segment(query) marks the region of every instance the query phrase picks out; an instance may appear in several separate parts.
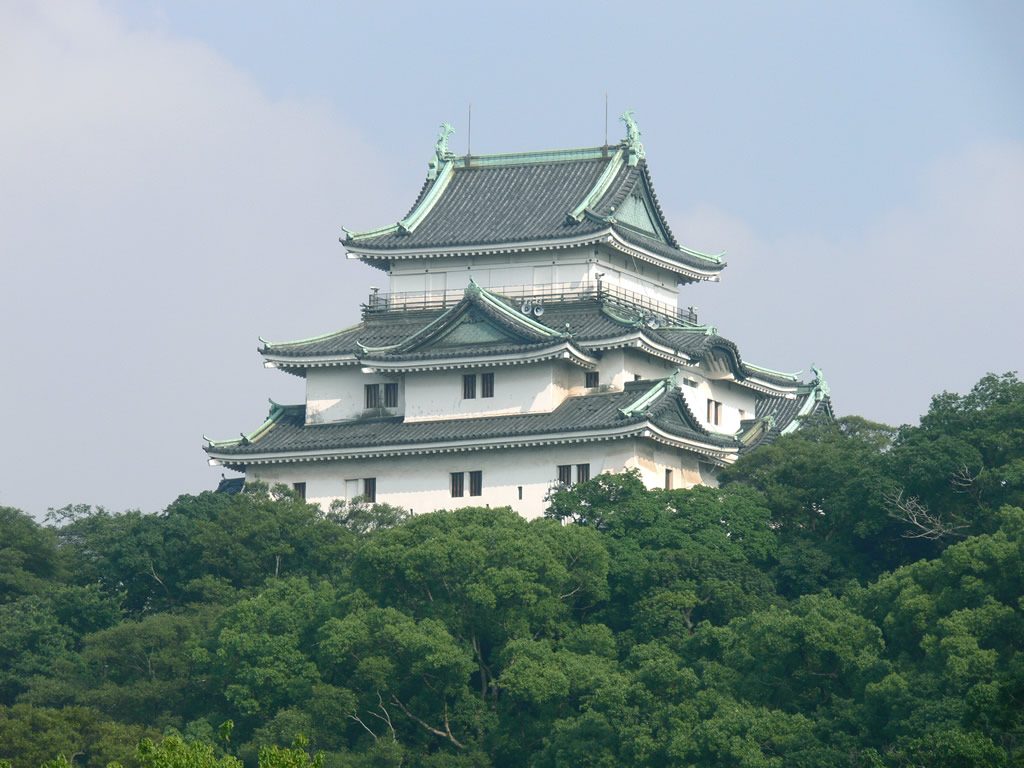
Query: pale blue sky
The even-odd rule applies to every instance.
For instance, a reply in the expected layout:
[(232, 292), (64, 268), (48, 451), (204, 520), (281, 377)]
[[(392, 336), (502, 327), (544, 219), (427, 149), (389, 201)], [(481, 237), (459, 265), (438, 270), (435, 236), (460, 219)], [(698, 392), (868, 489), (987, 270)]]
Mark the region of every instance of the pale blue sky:
[(964, 391), (986, 372), (1022, 368), (1020, 287), (1024, 254), (1024, 5), (1015, 2), (701, 3), (409, 3), (11, 0), (0, 7), (0, 179), (0, 245), (4, 271), (0, 317), (8, 354), (0, 391), (10, 408), (0, 462), (0, 502), (38, 513), (73, 501), (157, 511), (177, 495), (214, 486), (220, 472), (206, 468), (200, 436), (230, 437), (259, 425), (268, 397), (291, 403), (302, 397), (302, 381), (261, 367), (255, 336), (279, 340), (313, 335), (356, 322), (364, 293), (385, 276), (343, 260), (339, 228), (369, 229), (402, 216), (420, 187), (439, 122), (454, 123), (453, 149), (466, 151), (466, 105), (473, 103), (472, 151), (482, 153), (600, 144), (604, 138), (604, 98), (609, 93), (611, 140), (623, 135), (616, 115), (635, 109), (660, 201), (680, 242), (700, 250), (728, 253), (722, 284), (689, 287), (683, 295), (753, 362), (788, 371), (823, 366), (838, 410), (896, 424), (915, 421), (941, 389)]

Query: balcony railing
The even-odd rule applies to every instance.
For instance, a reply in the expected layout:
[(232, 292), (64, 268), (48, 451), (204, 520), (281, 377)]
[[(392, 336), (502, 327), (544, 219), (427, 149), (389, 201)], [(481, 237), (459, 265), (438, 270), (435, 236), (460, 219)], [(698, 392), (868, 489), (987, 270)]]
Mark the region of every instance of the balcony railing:
[[(599, 281), (582, 281), (584, 282), (510, 286), (487, 288), (490, 293), (500, 295), (516, 305), (528, 302), (532, 305), (559, 305), (591, 301), (599, 301), (629, 310), (643, 312), (649, 317), (656, 317), (664, 324), (698, 325), (697, 307), (690, 307), (685, 311), (641, 294)], [(373, 292), (362, 306), (364, 318), (390, 312), (438, 311), (455, 306), (464, 298), (464, 288), (432, 291), (388, 293)]]

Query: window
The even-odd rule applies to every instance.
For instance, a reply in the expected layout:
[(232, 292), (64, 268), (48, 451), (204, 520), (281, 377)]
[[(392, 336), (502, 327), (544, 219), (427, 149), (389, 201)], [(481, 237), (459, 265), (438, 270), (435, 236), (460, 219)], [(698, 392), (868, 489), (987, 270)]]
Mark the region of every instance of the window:
[(559, 465), (557, 469), (558, 471), (558, 482), (563, 485), (572, 485), (572, 465)]
[(470, 488), (469, 493), (470, 496), (482, 496), (482, 471), (471, 471), (469, 474), (469, 484)]
[(577, 483), (587, 482), (590, 478), (590, 466), (588, 462), (587, 464), (580, 464), (576, 465), (577, 473)]
[(698, 385), (695, 379), (686, 378), (684, 381), (684, 385), (695, 389)]
[(666, 490), (673, 490), (673, 470), (668, 468), (665, 471), (665, 486), (664, 486)]
[(389, 408), (396, 408), (398, 405), (398, 383), (384, 383), (384, 407)]
[(363, 494), (369, 502), (374, 503), (376, 502), (376, 478), (363, 478)]
[(707, 405), (707, 420), (710, 424), (719, 425), (721, 424), (722, 409), (722, 403), (708, 398)]
[(518, 486), (518, 496), (519, 500), (523, 500), (523, 488), (522, 486)]
[(368, 409), (380, 408), (380, 384), (368, 384), (364, 385), (365, 399), (365, 408)]
[(464, 472), (454, 472), (450, 474), (450, 491), (452, 498), (464, 496)]
[(463, 376), (463, 399), (472, 399), (476, 398), (476, 374), (468, 374)]
[(585, 388), (594, 388), (599, 386), (599, 372), (587, 372), (585, 375)]
[(294, 482), (293, 485), (293, 489), (301, 500), (306, 500), (306, 482)]
[(636, 381), (640, 381), (642, 380), (642, 376), (639, 374), (634, 374), (634, 376), (633, 380)]
[(481, 398), (494, 398), (494, 373), (483, 373), (481, 376)]

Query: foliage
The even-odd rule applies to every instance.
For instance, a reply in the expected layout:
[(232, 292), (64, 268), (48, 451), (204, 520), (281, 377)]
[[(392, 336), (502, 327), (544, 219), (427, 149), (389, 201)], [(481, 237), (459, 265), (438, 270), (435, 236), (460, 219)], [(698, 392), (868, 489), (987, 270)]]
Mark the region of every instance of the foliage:
[(1024, 766), (1024, 385), (1012, 375), (989, 375), (966, 395), (938, 394), (920, 425), (893, 429), (855, 417), (811, 425), (751, 453), (723, 472), (721, 489), (646, 490), (637, 474), (604, 475), (553, 494), (546, 518), (527, 522), (509, 509), (468, 508), (411, 516), (391, 506), (358, 502), (323, 511), (284, 488), (251, 484), (242, 493), (182, 496), (160, 514), (119, 513), (77, 504), (52, 512), (45, 526), (10, 508), (0, 508), (0, 767), (157, 768), (346, 768), (350, 766), (814, 766)]

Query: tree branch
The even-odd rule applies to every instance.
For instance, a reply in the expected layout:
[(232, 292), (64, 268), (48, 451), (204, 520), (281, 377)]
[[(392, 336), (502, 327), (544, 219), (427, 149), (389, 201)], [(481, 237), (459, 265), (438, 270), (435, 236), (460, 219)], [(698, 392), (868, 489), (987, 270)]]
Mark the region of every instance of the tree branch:
[(967, 523), (957, 524), (950, 520), (946, 520), (941, 513), (934, 513), (915, 496), (905, 498), (901, 489), (899, 492), (887, 494), (885, 501), (890, 507), (887, 515), (911, 526), (911, 530), (904, 531), (902, 537), (916, 539), (937, 540), (947, 536), (966, 537), (960, 530), (968, 527)]
[(444, 729), (443, 731), (433, 727), (418, 717), (412, 714), (396, 696), (392, 693), (392, 703), (396, 704), (408, 717), (433, 734), (447, 739), (457, 747), (461, 749), (465, 746), (457, 740), (451, 732), (448, 717), (448, 712), (447, 703), (445, 703), (444, 712)]

